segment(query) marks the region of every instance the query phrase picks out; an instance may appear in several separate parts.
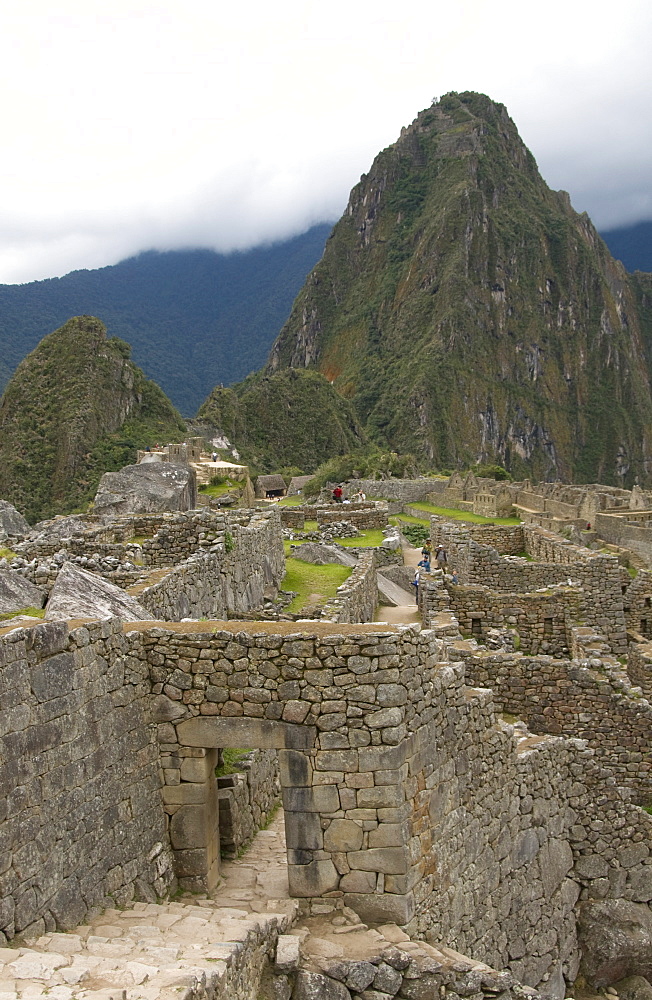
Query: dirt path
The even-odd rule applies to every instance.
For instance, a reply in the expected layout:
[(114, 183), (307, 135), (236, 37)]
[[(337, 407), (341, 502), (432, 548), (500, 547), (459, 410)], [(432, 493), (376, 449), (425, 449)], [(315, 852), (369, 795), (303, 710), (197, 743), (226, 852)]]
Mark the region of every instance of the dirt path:
[[(379, 606), (376, 613), (375, 621), (392, 625), (421, 623), (421, 617), (415, 602), (411, 601), (405, 605), (391, 606)], [(403, 565), (416, 568), (421, 558), (421, 550), (410, 546), (402, 546)]]

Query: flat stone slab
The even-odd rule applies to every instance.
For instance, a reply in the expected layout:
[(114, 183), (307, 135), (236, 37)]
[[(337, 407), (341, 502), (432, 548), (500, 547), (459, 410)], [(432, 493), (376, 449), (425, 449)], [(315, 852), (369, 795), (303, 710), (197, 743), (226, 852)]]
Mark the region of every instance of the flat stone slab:
[(182, 511), (193, 509), (197, 502), (196, 476), (193, 470), (188, 466), (169, 463), (147, 463), (128, 466), (117, 472), (107, 472), (102, 476), (94, 502), (94, 511), (103, 518), (132, 513), (152, 513)]
[(32, 583), (16, 571), (9, 569), (0, 569), (0, 614), (15, 612), (31, 607), (41, 608), (45, 594), (43, 590)]

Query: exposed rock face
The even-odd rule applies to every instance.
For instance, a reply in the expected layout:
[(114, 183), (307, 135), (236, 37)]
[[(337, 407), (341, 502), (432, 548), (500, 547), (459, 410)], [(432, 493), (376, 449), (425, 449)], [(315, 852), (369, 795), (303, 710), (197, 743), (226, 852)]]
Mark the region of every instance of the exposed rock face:
[(93, 316), (75, 317), (43, 339), (36, 349), (23, 360), (10, 380), (0, 402), (0, 495), (18, 506), (30, 522), (74, 510), (91, 499), (101, 475), (106, 469), (118, 469), (135, 459), (135, 449), (160, 440), (178, 440), (186, 426), (158, 386), (146, 379), (142, 371), (129, 360), (130, 346), (115, 338), (107, 338), (105, 326)]
[(0, 538), (5, 537), (21, 537), (29, 533), (30, 527), (25, 519), (13, 505), (4, 500), (0, 500)]
[(84, 618), (103, 618), (115, 617), (128, 621), (151, 620), (153, 616), (136, 601), (122, 590), (100, 577), (79, 568), (67, 561), (62, 568), (58, 575), (47, 604), (45, 617), (48, 621)]
[(582, 959), (581, 971), (592, 985), (598, 988), (611, 985), (626, 977), (641, 976), (649, 979), (652, 974), (652, 913), (647, 905), (619, 899), (610, 899), (597, 902), (587, 902), (580, 905), (578, 927)]
[(302, 367), (317, 369), (355, 406), (370, 437), (400, 452), (413, 452), (441, 466), (498, 460), (516, 475), (627, 485), (652, 481), (652, 398), (646, 348), (650, 289), (614, 261), (587, 216), (574, 213), (566, 193), (549, 190), (504, 107), (477, 93), (449, 94), (420, 114), (393, 145), (382, 151), (351, 194), (348, 206), (327, 244), (324, 255), (309, 277), (270, 355), (269, 371)]
[(652, 1000), (652, 986), (649, 981), (641, 976), (632, 976), (619, 981), (615, 984), (615, 988), (620, 1000)]
[(188, 467), (169, 463), (128, 465), (118, 472), (108, 472), (103, 475), (94, 502), (95, 512), (104, 518), (125, 514), (169, 512), (194, 509), (197, 501), (196, 479), (194, 471)]
[(58, 538), (62, 539), (82, 535), (84, 531), (88, 529), (88, 525), (78, 517), (72, 515), (67, 517), (62, 517), (40, 522), (34, 526), (33, 531), (38, 533), (38, 537), (51, 539)]
[(319, 543), (308, 542), (295, 546), (292, 551), (292, 556), (303, 561), (317, 565), (334, 564), (339, 564), (349, 566), (354, 566), (357, 560), (353, 555), (344, 551), (336, 546), (321, 545)]
[(18, 573), (9, 569), (0, 569), (0, 614), (15, 612), (30, 607), (40, 608), (43, 602), (44, 592)]

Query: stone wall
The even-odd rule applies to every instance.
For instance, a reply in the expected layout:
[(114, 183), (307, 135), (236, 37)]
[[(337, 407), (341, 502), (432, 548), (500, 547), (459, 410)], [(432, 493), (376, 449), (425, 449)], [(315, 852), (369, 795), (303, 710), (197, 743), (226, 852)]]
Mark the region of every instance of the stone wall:
[(551, 593), (539, 594), (504, 593), (493, 591), (486, 587), (457, 586), (449, 585), (446, 606), (452, 610), (459, 622), (461, 631), (483, 642), (489, 629), (511, 629), (515, 631), (519, 648), (522, 652), (535, 654), (541, 652), (551, 655), (568, 651), (567, 619), (577, 620), (581, 597), (579, 589), (566, 587), (551, 588)]
[[(3, 724), (10, 717), (16, 735), (0, 744), (11, 780), (7, 817), (0, 825), (12, 877), (1, 876), (3, 906), (38, 906), (30, 922), (57, 917), (41, 886), (69, 884), (65, 846), (69, 839), (84, 906), (100, 905), (111, 891), (118, 901), (133, 892), (137, 878), (158, 892), (170, 878), (167, 844), (171, 843), (177, 875), (190, 887), (209, 887), (219, 873), (215, 764), (219, 747), (278, 749), (285, 816), (291, 893), (309, 900), (326, 895), (354, 908), (364, 920), (397, 922), (416, 935), (431, 935), (497, 967), (508, 965), (529, 986), (549, 977), (575, 979), (578, 958), (573, 908), (579, 894), (651, 900), (649, 841), (652, 819), (621, 796), (615, 786), (594, 806), (585, 781), (595, 757), (582, 743), (519, 732), (496, 717), (491, 691), (468, 688), (463, 664), (446, 662), (453, 651), (429, 629), (356, 625), (232, 622), (190, 626), (103, 623), (71, 632), (54, 624), (10, 632), (2, 640)], [(9, 691), (33, 713), (46, 691), (48, 709), (37, 744), (22, 736), (28, 717), (3, 699)], [(38, 771), (50, 759), (62, 771), (46, 796), (33, 766)], [(61, 725), (59, 687), (68, 669), (74, 698)], [(13, 648), (21, 648), (31, 676), (13, 671)], [(84, 754), (73, 796), (66, 791), (75, 774), (76, 751)], [(151, 743), (149, 719), (157, 723), (159, 761)]]
[(606, 657), (579, 660), (563, 660), (546, 656), (530, 657), (517, 652), (461, 651), (457, 652), (465, 661), (469, 683), (492, 688), (496, 702), (501, 709), (519, 717), (535, 732), (557, 734), (588, 740), (606, 774), (619, 784), (634, 790), (639, 801), (646, 803), (652, 800), (652, 750), (649, 737), (652, 727), (652, 706), (632, 684), (626, 672), (616, 660)]
[(630, 513), (617, 515), (605, 512), (597, 513), (592, 523), (594, 529), (602, 539), (609, 543), (630, 549), (647, 562), (652, 561), (652, 524), (650, 520), (650, 512), (643, 512), (633, 511)]
[(383, 528), (387, 526), (388, 509), (386, 504), (357, 502), (355, 503), (322, 505), (318, 504), (285, 507), (280, 505), (278, 508), (283, 526), (302, 530), (305, 521), (315, 520), (320, 527), (345, 520), (353, 525), (359, 530), (365, 530), (375, 528)]
[(347, 492), (363, 491), (368, 497), (406, 502), (425, 501), (432, 494), (437, 494), (444, 491), (447, 485), (447, 479), (439, 479), (425, 478), (423, 479), (354, 480), (350, 481), (347, 488)]
[(628, 650), (627, 674), (632, 684), (641, 688), (644, 696), (648, 701), (652, 702), (652, 645), (648, 643), (631, 643)]
[(625, 592), (623, 597), (625, 618), (627, 629), (644, 637), (652, 637), (652, 572), (640, 569), (637, 576), (630, 582), (623, 585)]
[(160, 580), (148, 587), (139, 584), (128, 591), (159, 620), (178, 621), (184, 618), (226, 618), (230, 615), (262, 608), (266, 593), (276, 593), (285, 573), (285, 558), (276, 509), (248, 520), (236, 519), (232, 514), (227, 516), (229, 542), (213, 543), (210, 551), (194, 555), (175, 567)]
[(323, 607), (322, 614), (323, 619), (341, 623), (369, 622), (373, 620), (378, 601), (378, 594), (376, 564), (376, 549), (362, 550), (357, 563), (348, 579), (337, 588), (336, 596)]
[(281, 792), (278, 755), (275, 750), (253, 750), (240, 760), (234, 773), (218, 777), (218, 793), (220, 848), (223, 857), (236, 857), (240, 851), (253, 837), (257, 831), (265, 826), (274, 810), (280, 803)]
[(551, 532), (527, 526), (522, 528), (526, 553), (531, 559), (547, 561), (529, 561), (525, 557), (499, 555), (495, 548), (475, 541), (465, 526), (454, 525), (438, 517), (431, 517), (431, 537), (433, 546), (443, 544), (448, 554), (448, 565), (457, 570), (461, 584), (486, 586), (493, 590), (513, 594), (529, 594), (539, 589), (566, 583), (581, 588), (583, 595), (578, 608), (578, 621), (598, 628), (608, 636), (611, 651), (618, 655), (626, 654), (627, 644), (620, 568), (616, 558), (573, 545)]
[(84, 921), (89, 910), (123, 903), (137, 896), (164, 895), (174, 876), (160, 800), (159, 757), (155, 734), (149, 726), (144, 697), (149, 688), (146, 663), (129, 655), (129, 641), (116, 624), (98, 622), (70, 633), (63, 622), (9, 632), (0, 642), (0, 943), (19, 933), (33, 937), (56, 928), (67, 930)]

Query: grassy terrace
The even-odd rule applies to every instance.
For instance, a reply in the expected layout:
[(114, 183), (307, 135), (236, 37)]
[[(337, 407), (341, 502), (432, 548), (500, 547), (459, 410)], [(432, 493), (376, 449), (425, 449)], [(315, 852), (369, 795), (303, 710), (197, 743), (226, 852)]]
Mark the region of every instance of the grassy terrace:
[(235, 487), (241, 486), (243, 484), (236, 481), (227, 480), (227, 481), (218, 485), (208, 484), (203, 484), (198, 487), (198, 492), (203, 495), (212, 496), (220, 496), (225, 494)]
[(292, 557), (286, 557), (286, 574), (281, 585), (281, 590), (296, 591), (297, 595), (285, 610), (291, 613), (299, 613), (306, 605), (321, 604), (335, 596), (338, 587), (351, 575), (352, 568), (336, 564), (329, 564), (321, 566), (311, 564)]
[[(463, 511), (436, 506), (427, 502), (410, 502), (408, 506), (414, 509), (422, 510), (427, 514), (433, 514), (442, 516), (452, 520), (457, 520), (468, 523), (491, 524), (513, 526), (521, 524), (520, 519), (514, 517), (510, 518), (488, 517), (471, 513), (472, 512)], [(405, 519), (405, 514), (400, 516)]]

